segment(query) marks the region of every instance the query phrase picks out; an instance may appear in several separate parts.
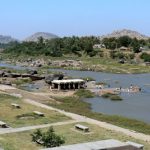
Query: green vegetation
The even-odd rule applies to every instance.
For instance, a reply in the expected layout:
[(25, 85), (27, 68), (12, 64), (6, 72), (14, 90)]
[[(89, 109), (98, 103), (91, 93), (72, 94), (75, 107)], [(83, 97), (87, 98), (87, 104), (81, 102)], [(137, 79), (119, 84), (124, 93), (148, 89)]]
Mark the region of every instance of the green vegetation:
[(31, 83), (33, 81), (29, 78), (23, 78), (19, 79), (16, 79), (12, 81), (12, 83), (17, 85), (17, 86), (27, 83)]
[(91, 77), (83, 77), (82, 79), (86, 81), (95, 81), (95, 79)]
[(109, 49), (113, 50), (118, 48), (123, 47), (121, 46), (128, 47), (130, 49), (131, 49), (136, 53), (140, 52), (140, 47), (143, 46), (147, 45), (149, 44), (149, 40), (139, 40), (135, 38), (133, 38), (133, 39), (127, 36), (123, 36), (117, 39), (118, 38), (104, 38), (102, 41), (103, 44), (105, 44), (106, 48)]
[(91, 71), (97, 71), (113, 73), (120, 73), (118, 74), (122, 73), (124, 74), (139, 73), (145, 73), (150, 72), (150, 66), (144, 66), (133, 62), (129, 63), (121, 64), (117, 62), (119, 61), (114, 59), (108, 58), (81, 58), (81, 60), (82, 60), (84, 64), (83, 65), (83, 70), (89, 70), (89, 67)]
[(58, 104), (58, 103), (53, 104), (47, 103), (47, 105), (52, 105), (54, 107), (67, 111), (71, 112), (85, 116), (98, 120), (107, 122), (121, 127), (126, 128), (137, 131), (142, 133), (149, 134), (150, 134), (150, 125), (140, 121), (133, 119), (129, 119), (124, 117), (113, 115), (107, 115), (100, 113), (92, 112), (91, 110), (91, 106), (90, 104), (85, 102), (74, 96), (72, 97), (58, 98), (54, 98), (58, 100), (56, 101), (62, 102)]
[[(65, 60), (70, 59), (77, 60), (81, 60), (84, 64), (79, 67), (70, 67), (72, 66), (64, 67), (66, 69), (71, 69), (86, 70), (97, 71), (117, 73), (143, 73), (150, 72), (150, 67), (145, 66), (141, 65), (142, 61), (137, 53), (141, 51), (140, 47), (145, 47), (149, 48), (150, 40), (142, 40), (132, 39), (129, 37), (125, 36), (117, 39), (115, 38), (105, 38), (101, 40), (95, 37), (67, 37), (54, 39), (45, 41), (40, 37), (38, 42), (30, 42), (16, 43), (11, 46), (7, 47), (1, 55), (1, 59), (5, 60), (9, 58), (14, 62), (16, 62), (15, 58), (16, 59), (21, 62), (29, 57), (34, 59), (34, 60), (43, 58), (45, 60)], [(93, 44), (99, 44), (106, 46), (103, 48), (93, 48)], [(43, 67), (56, 68), (62, 68), (59, 66), (48, 65)], [(118, 48), (124, 46), (128, 49), (124, 51)], [(118, 63), (123, 60), (124, 64)], [(140, 61), (134, 61), (136, 56), (136, 60), (140, 60)]]
[(42, 116), (37, 115), (34, 113), (24, 113), (26, 114), (17, 115), (16, 118), (19, 119), (25, 118), (30, 119), (38, 119)]
[(14, 42), (10, 42), (6, 44), (4, 43), (0, 43), (0, 48), (3, 49), (11, 47), (19, 42), (15, 41)]
[(142, 57), (140, 58), (144, 60), (144, 62), (150, 62), (150, 54), (144, 53), (142, 53), (140, 57)]
[(16, 44), (11, 47), (7, 48), (4, 52), (5, 53), (9, 53), (17, 55), (15, 56), (23, 55), (38, 56), (42, 55), (56, 57), (60, 57), (65, 54), (74, 54), (81, 57), (82, 53), (86, 53), (88, 55), (92, 57), (92, 56), (96, 55), (96, 51), (94, 51), (93, 46), (96, 43), (100, 41), (95, 37), (81, 37), (81, 38), (72, 36), (74, 37), (55, 38), (57, 39), (48, 40), (44, 41), (42, 37), (40, 38), (39, 38), (38, 42), (25, 42)]
[(57, 147), (65, 143), (65, 142), (64, 138), (58, 135), (56, 135), (54, 130), (53, 127), (51, 127), (47, 130), (49, 131), (43, 132), (39, 129), (38, 129), (34, 132), (31, 134), (32, 138), (33, 143), (34, 142), (37, 142), (39, 144), (43, 145), (43, 146), (48, 148)]
[(119, 95), (108, 93), (104, 94), (101, 96), (104, 98), (110, 99), (114, 101), (121, 101), (122, 99)]
[(80, 89), (76, 91), (75, 94), (76, 95), (81, 98), (91, 98), (95, 96), (94, 93), (91, 92), (91, 91), (83, 89)]
[[(42, 108), (31, 105), (24, 102), (20, 99), (13, 96), (11, 96), (4, 94), (0, 94), (0, 117), (1, 121), (5, 122), (11, 127), (20, 127), (34, 125), (45, 124), (62, 121), (64, 120), (68, 120), (69, 118), (61, 114), (54, 111), (47, 110)], [(45, 116), (43, 117), (35, 117), (35, 115), (32, 115), (33, 111), (38, 111), (44, 113)], [(21, 109), (14, 109), (11, 105), (11, 103), (16, 103), (20, 105)]]
[[(90, 128), (91, 134), (90, 132), (87, 134), (83, 134), (74, 130), (74, 125), (76, 124), (70, 124), (66, 125), (56, 126), (53, 127), (56, 132), (57, 130), (56, 134), (60, 136), (63, 136), (65, 140), (65, 145), (80, 143), (95, 141), (103, 140), (108, 139), (115, 139), (120, 140), (125, 142), (128, 141), (133, 141), (144, 145), (144, 150), (149, 150), (150, 148), (150, 143), (148, 142), (146, 142), (132, 138), (121, 133), (119, 133), (101, 128), (95, 125), (84, 123), (80, 123)], [(32, 142), (32, 139), (31, 134), (36, 130), (33, 130), (29, 131), (17, 133), (14, 133), (2, 135), (0, 135), (0, 145), (6, 150), (20, 150), (21, 147), (21, 150), (33, 150), (42, 149), (43, 147), (38, 144), (34, 144), (36, 143)], [(46, 132), (48, 129), (46, 128), (41, 130), (42, 132)]]
[(133, 39), (127, 36), (124, 36), (117, 39), (118, 38), (105, 38), (102, 40), (98, 39), (98, 38), (93, 36), (89, 37), (78, 37), (72, 36), (74, 37), (55, 38), (57, 39), (48, 40), (44, 40), (41, 36), (38, 41), (39, 42), (29, 42), (17, 43), (13, 43), (12, 46), (8, 46), (4, 52), (5, 53), (9, 53), (17, 55), (15, 56), (23, 55), (38, 56), (42, 55), (56, 57), (60, 57), (67, 54), (73, 54), (80, 57), (86, 55), (92, 57), (97, 55), (98, 56), (103, 57), (103, 51), (93, 47), (94, 44), (100, 44), (105, 45), (106, 48), (112, 50), (117, 49), (123, 46), (133, 50), (136, 53), (140, 52), (140, 47), (147, 46), (149, 45), (150, 41), (148, 40), (139, 40), (135, 38)]
[(121, 101), (122, 99), (120, 96), (116, 95), (111, 95), (110, 98), (111, 100), (116, 101)]

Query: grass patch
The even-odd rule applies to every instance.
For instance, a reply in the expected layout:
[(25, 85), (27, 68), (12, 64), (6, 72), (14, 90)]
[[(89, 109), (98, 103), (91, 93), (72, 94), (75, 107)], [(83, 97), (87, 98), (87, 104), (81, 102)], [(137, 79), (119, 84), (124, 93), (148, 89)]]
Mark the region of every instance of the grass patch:
[(54, 107), (71, 112), (92, 118), (98, 120), (107, 122), (121, 127), (133, 130), (146, 134), (150, 135), (150, 124), (145, 123), (141, 121), (139, 121), (135, 119), (131, 119), (119, 116), (113, 115), (107, 115), (100, 113), (92, 112), (91, 109), (91, 105), (88, 103), (84, 102), (78, 98), (74, 96), (72, 97), (58, 98), (57, 97), (57, 101), (62, 102), (58, 104), (58, 103), (53, 104), (47, 103), (47, 105), (52, 105)]
[(27, 83), (31, 83), (33, 81), (29, 78), (20, 78), (22, 79), (17, 79), (13, 80), (13, 82), (12, 83), (17, 85), (17, 86)]
[(39, 116), (34, 113), (27, 113), (25, 114), (17, 115), (16, 118), (19, 119), (37, 119), (41, 117)]
[(93, 98), (95, 96), (94, 93), (91, 92), (91, 91), (83, 89), (80, 89), (76, 91), (75, 94), (76, 95), (81, 98)]
[(104, 98), (111, 99), (113, 101), (119, 101), (123, 100), (119, 95), (108, 93), (104, 94), (101, 96)]
[[(66, 120), (70, 119), (64, 115), (61, 114), (57, 112), (41, 108), (42, 107), (37, 107), (23, 102), (21, 99), (11, 96), (3, 94), (0, 94), (0, 120), (7, 123), (10, 127), (20, 127), (34, 125), (45, 124), (62, 121)], [(35, 120), (35, 115), (31, 115), (33, 112), (34, 111), (38, 111), (44, 113), (45, 116), (43, 117), (36, 117), (36, 119)], [(20, 105), (21, 107), (21, 109), (16, 109), (12, 108), (11, 103), (16, 103)], [(22, 119), (19, 119), (18, 116), (22, 117)], [(30, 114), (30, 117), (29, 116)]]
[[(132, 141), (143, 144), (145, 146), (145, 150), (149, 150), (150, 148), (150, 143), (143, 142), (143, 141), (132, 138), (121, 133), (119, 133), (101, 128), (95, 125), (84, 123), (79, 123), (87, 126), (88, 126), (91, 132), (88, 137), (87, 134), (82, 134), (71, 129), (74, 128), (74, 127), (75, 124), (70, 124), (66, 125), (58, 126), (53, 127), (56, 132), (56, 134), (64, 137), (65, 141), (65, 145), (80, 143), (95, 141), (110, 139), (115, 139), (119, 140), (124, 141), (124, 142), (129, 140)], [(10, 134), (0, 135), (0, 145), (6, 150), (20, 150), (20, 146), (22, 150), (35, 150), (44, 148), (39, 145), (32, 142), (32, 139), (31, 134), (36, 130), (32, 130), (30, 131), (22, 132), (18, 133), (14, 133)], [(45, 128), (41, 130), (44, 132), (49, 128)]]

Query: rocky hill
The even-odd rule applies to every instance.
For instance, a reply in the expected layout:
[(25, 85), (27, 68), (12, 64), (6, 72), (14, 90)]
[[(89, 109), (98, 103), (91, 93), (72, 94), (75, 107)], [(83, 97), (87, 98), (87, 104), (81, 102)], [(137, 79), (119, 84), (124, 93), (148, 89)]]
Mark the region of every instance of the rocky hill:
[(6, 44), (11, 42), (18, 41), (10, 36), (8, 36), (0, 35), (0, 43), (2, 44)]
[(58, 38), (58, 36), (54, 34), (50, 33), (40, 32), (38, 32), (34, 34), (25, 39), (24, 41), (35, 41), (36, 42), (37, 41), (39, 37), (43, 37), (44, 39), (48, 39), (49, 40), (54, 38)]
[(145, 39), (150, 38), (148, 36), (138, 33), (140, 32), (125, 29), (117, 31), (115, 31), (110, 34), (104, 35), (100, 37), (101, 39), (105, 38), (109, 38), (113, 37), (118, 38), (124, 36), (129, 36), (131, 38), (136, 38), (140, 40), (141, 39)]

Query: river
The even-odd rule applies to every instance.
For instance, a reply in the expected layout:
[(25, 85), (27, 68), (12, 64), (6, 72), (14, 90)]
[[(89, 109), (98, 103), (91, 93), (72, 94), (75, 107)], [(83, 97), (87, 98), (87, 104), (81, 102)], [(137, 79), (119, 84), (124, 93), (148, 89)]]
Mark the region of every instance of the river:
[[(131, 84), (136, 85), (137, 85), (143, 89), (140, 93), (122, 93), (121, 96), (123, 99), (123, 101), (113, 101), (99, 97), (92, 98), (83, 100), (91, 104), (92, 111), (96, 112), (100, 112), (106, 114), (123, 116), (126, 117), (143, 121), (147, 123), (150, 123), (150, 74), (121, 74), (103, 73), (101, 72), (83, 71), (66, 70), (62, 69), (49, 69), (52, 71), (58, 71), (63, 72), (70, 76), (77, 78), (84, 77), (90, 77), (94, 78), (97, 82), (104, 82), (108, 84), (112, 87), (120, 87), (126, 88), (130, 86)], [(1, 62), (0, 66), (1, 66), (18, 69), (28, 69), (23, 67), (10, 65)]]
[(51, 70), (63, 72), (70, 76), (78, 78), (81, 77), (90, 77), (94, 78), (97, 82), (104, 82), (108, 84), (112, 87), (119, 87), (128, 88), (131, 84), (136, 85), (137, 85), (143, 89), (140, 93), (122, 93), (121, 96), (123, 99), (123, 101), (113, 101), (99, 97), (98, 97), (87, 99), (85, 101), (91, 104), (92, 110), (92, 111), (96, 112), (100, 112), (106, 114), (123, 116), (126, 117), (143, 121), (149, 123), (150, 123), (150, 74), (121, 74), (103, 73), (101, 72), (83, 71), (65, 70), (61, 69), (51, 69)]

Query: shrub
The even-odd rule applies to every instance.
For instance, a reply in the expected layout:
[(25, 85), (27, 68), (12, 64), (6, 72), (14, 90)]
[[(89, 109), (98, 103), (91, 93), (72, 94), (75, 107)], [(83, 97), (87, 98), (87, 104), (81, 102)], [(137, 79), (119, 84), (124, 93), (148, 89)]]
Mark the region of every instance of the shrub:
[(121, 101), (122, 99), (120, 96), (116, 95), (111, 95), (110, 98), (111, 100), (116, 101)]
[(32, 134), (31, 133), (32, 139), (33, 142), (37, 142), (39, 144), (43, 145), (44, 147), (48, 147), (50, 148), (59, 146), (65, 143), (64, 137), (63, 139), (61, 136), (56, 135), (54, 130), (53, 127), (50, 127), (47, 132), (42, 132), (42, 131), (38, 129)]
[(142, 57), (140, 58), (144, 60), (144, 62), (150, 62), (150, 54), (144, 53), (142, 53), (140, 57)]
[(75, 94), (76, 95), (79, 97), (84, 98), (93, 98), (94, 97), (94, 93), (91, 92), (91, 91), (83, 89), (80, 89), (76, 91)]
[(110, 100), (117, 101), (121, 101), (122, 99), (119, 95), (108, 93), (104, 94), (101, 96), (104, 98), (112, 99)]
[(32, 80), (29, 78), (23, 78), (21, 79), (15, 79), (13, 82), (13, 84), (19, 85), (27, 83), (31, 83)]

